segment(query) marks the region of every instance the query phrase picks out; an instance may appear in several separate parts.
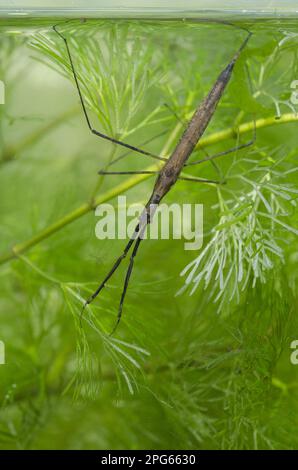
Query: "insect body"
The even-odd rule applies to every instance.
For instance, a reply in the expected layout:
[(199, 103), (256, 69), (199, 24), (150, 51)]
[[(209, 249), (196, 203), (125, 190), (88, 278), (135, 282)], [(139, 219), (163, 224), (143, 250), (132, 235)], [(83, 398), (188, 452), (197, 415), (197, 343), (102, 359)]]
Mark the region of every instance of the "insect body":
[[(200, 182), (208, 182), (219, 183), (215, 181), (195, 178), (180, 177), (180, 174), (184, 167), (188, 165), (187, 161), (204, 133), (231, 78), (234, 66), (243, 50), (247, 44), (252, 34), (251, 32), (247, 30), (247, 36), (240, 47), (226, 67), (222, 71), (206, 97), (199, 105), (170, 157), (167, 159), (157, 156), (138, 148), (127, 144), (105, 135), (93, 128), (90, 122), (73, 63), (67, 40), (58, 30), (56, 25), (54, 29), (65, 43), (80, 100), (87, 124), (91, 132), (100, 137), (108, 140), (127, 148), (132, 151), (138, 152), (156, 159), (165, 161), (164, 166), (157, 172), (157, 178), (151, 195), (148, 201), (144, 212), (141, 216), (133, 235), (107, 275), (97, 289), (85, 302), (83, 309), (93, 301), (105, 286), (107, 282), (115, 272), (124, 258), (131, 251), (129, 263), (125, 278), (118, 311), (117, 321), (111, 334), (115, 331), (121, 319), (123, 306), (136, 255), (145, 232), (147, 225), (151, 222), (155, 209), (164, 197), (179, 179)], [(254, 140), (200, 161), (189, 163), (191, 165), (215, 158), (248, 146), (252, 144)], [(100, 171), (99, 173), (104, 175), (119, 174), (128, 174), (149, 173), (147, 172), (114, 172)]]
[(221, 73), (213, 86), (207, 96), (199, 106), (195, 112), (173, 153), (160, 171), (151, 198), (157, 205), (177, 180), (184, 166), (206, 129), (213, 115), (225, 89), (231, 77), (234, 66), (242, 50), (247, 43), (251, 35), (250, 31), (248, 36), (229, 64)]

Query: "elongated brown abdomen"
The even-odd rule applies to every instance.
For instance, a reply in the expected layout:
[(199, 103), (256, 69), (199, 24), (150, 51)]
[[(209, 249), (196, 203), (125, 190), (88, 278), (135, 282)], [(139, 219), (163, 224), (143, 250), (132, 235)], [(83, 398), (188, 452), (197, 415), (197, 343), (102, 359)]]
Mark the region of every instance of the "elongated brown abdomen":
[(204, 133), (229, 82), (237, 58), (236, 55), (233, 59), (221, 73), (209, 93), (196, 110), (187, 127), (171, 156), (162, 168), (156, 181), (153, 193), (152, 198), (156, 203), (160, 201), (175, 183), (185, 163), (193, 151), (198, 142)]

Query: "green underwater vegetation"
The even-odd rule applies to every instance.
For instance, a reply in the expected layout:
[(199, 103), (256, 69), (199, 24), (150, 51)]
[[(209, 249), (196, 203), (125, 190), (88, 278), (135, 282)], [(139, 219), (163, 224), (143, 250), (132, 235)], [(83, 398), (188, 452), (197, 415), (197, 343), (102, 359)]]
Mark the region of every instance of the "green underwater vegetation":
[[(126, 151), (90, 134), (83, 117), (64, 44), (52, 29), (51, 21), (0, 21), (0, 79), (5, 85), (5, 105), (0, 105), (0, 338), (4, 342), (6, 363), (0, 366), (0, 449), (294, 449), (298, 447), (298, 366), (291, 362), (291, 343), (298, 339), (297, 296), (298, 271), (297, 176), (297, 110), (292, 83), (298, 79), (298, 28), (293, 21), (260, 22), (250, 26), (254, 34), (236, 66), (233, 77), (209, 127), (193, 156), (193, 160), (214, 154), (250, 140), (256, 126), (256, 142), (250, 147), (186, 170), (189, 175), (225, 181), (224, 185), (177, 183), (165, 202), (204, 204), (204, 244), (199, 251), (184, 251), (184, 240), (145, 240), (138, 253), (121, 322), (114, 336), (108, 335), (115, 322), (125, 267), (109, 282), (101, 296), (81, 315), (83, 302), (97, 287), (126, 242), (122, 240), (98, 240), (95, 236), (95, 207), (102, 203), (116, 204), (118, 195), (126, 194), (129, 203), (146, 202), (154, 181), (151, 175), (99, 176), (97, 171)], [(243, 31), (225, 25), (180, 21), (76, 20), (60, 26), (68, 39), (80, 83), (94, 127), (111, 136), (163, 156), (169, 156), (190, 117), (243, 40)], [(145, 156), (129, 153), (116, 164), (119, 171), (158, 168), (158, 163)]]

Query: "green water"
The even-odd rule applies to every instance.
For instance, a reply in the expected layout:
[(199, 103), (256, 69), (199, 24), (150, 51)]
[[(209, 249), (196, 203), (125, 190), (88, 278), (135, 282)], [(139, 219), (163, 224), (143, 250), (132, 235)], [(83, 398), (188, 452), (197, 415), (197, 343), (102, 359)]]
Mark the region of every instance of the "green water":
[[(67, 38), (93, 126), (97, 130), (158, 155), (170, 155), (191, 115), (247, 35), (239, 28), (248, 27), (254, 34), (236, 66), (231, 81), (201, 144), (205, 149), (194, 152), (193, 161), (250, 141), (256, 121), (256, 142), (251, 147), (186, 170), (188, 175), (227, 182), (219, 186), (178, 182), (169, 194), (166, 203), (204, 203), (204, 247), (199, 251), (184, 251), (184, 240), (145, 240), (137, 257), (119, 329), (112, 339), (108, 335), (115, 321), (126, 268), (120, 270), (83, 319), (83, 333), (78, 320), (83, 302), (103, 279), (126, 242), (122, 240), (98, 240), (95, 236), (96, 217), (93, 210), (100, 201), (115, 204), (117, 195), (126, 195), (129, 203), (147, 202), (155, 179), (121, 175), (100, 178), (96, 172), (124, 151), (90, 134), (79, 103), (63, 41), (51, 29), (58, 19), (13, 20), (1, 19), (0, 24), (0, 79), (5, 87), (5, 102), (0, 107), (0, 339), (5, 345), (6, 365), (0, 365), (0, 448), (103, 449), (196, 449), (297, 448), (298, 367), (291, 363), (291, 342), (298, 339), (297, 310), (297, 136), (297, 105), (294, 80), (298, 80), (298, 26), (294, 19), (235, 22), (238, 29), (222, 24), (204, 24), (191, 20), (89, 20), (84, 24), (78, 20), (59, 26)], [(186, 293), (174, 297), (186, 280), (178, 274), (206, 249), (195, 276), (201, 272), (205, 275), (190, 298), (189, 291), (195, 286), (194, 277)], [(148, 157), (131, 153), (112, 168), (121, 171), (143, 170), (157, 163)]]

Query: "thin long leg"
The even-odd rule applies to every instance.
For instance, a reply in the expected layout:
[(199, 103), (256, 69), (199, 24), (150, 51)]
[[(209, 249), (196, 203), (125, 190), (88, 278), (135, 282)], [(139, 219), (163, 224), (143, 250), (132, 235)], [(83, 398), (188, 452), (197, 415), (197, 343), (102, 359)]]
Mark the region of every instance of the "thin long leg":
[(204, 183), (221, 184), (225, 184), (225, 182), (224, 181), (212, 180), (202, 178), (190, 177), (178, 177), (178, 180), (189, 181), (199, 183)]
[(97, 173), (100, 175), (132, 175), (151, 174), (157, 174), (160, 172), (156, 171), (118, 171), (112, 172), (101, 170)]
[[(118, 157), (112, 160), (109, 164), (104, 167), (105, 170), (116, 163), (120, 161), (130, 154), (130, 151), (124, 153)], [(169, 131), (167, 130), (165, 130), (157, 135), (145, 141), (142, 145), (145, 145), (160, 137), (164, 135)], [(163, 161), (167, 161), (167, 158), (162, 157), (158, 157), (158, 159)]]
[(178, 122), (179, 121), (183, 126), (187, 125), (187, 122), (183, 121), (172, 107), (166, 103), (164, 103), (164, 106), (174, 115)]
[(79, 82), (70, 50), (67, 40), (63, 34), (57, 30), (58, 25), (54, 25), (53, 29), (63, 41), (64, 41), (72, 72), (77, 90), (84, 115), (89, 129), (91, 133), (95, 135), (111, 142), (119, 145), (144, 155), (149, 156), (156, 159), (162, 159), (162, 157), (157, 156), (151, 153), (139, 148), (123, 142), (100, 132), (93, 128), (87, 110), (81, 89)]
[(249, 34), (250, 32), (251, 31), (247, 28), (238, 24), (231, 23), (231, 22), (219, 19), (218, 20), (213, 18), (202, 18), (198, 19), (192, 19), (193, 22), (200, 23), (207, 23), (224, 24), (224, 25), (233, 27), (236, 29), (248, 32)]
[[(220, 177), (222, 177), (222, 173), (220, 169), (216, 163), (216, 162), (211, 159), (210, 162), (213, 167)], [(210, 158), (210, 156), (206, 149), (205, 148), (201, 148), (203, 149), (199, 149), (205, 154), (205, 158)]]
[[(150, 174), (154, 175), (159, 173), (159, 171), (128, 171), (110, 172), (100, 171), (99, 174), (102, 175), (135, 175)], [(202, 178), (190, 177), (178, 177), (178, 180), (190, 181), (202, 183), (206, 183), (223, 184), (223, 182), (222, 181), (206, 179)]]
[(130, 239), (123, 251), (121, 255), (116, 261), (109, 272), (104, 279), (97, 289), (94, 292), (85, 302), (82, 310), (82, 314), (85, 309), (89, 304), (93, 302), (98, 295), (105, 286), (106, 282), (110, 279), (119, 266), (121, 262), (127, 255), (131, 247), (135, 241), (139, 228), (139, 224), (135, 230), (134, 234)]
[(114, 335), (113, 334), (116, 330), (121, 320), (123, 307), (129, 283), (133, 268), (134, 264), (134, 261), (140, 245), (142, 238), (138, 237), (136, 241), (130, 259), (129, 265), (126, 274), (123, 289), (121, 296), (119, 307), (118, 311), (117, 320), (113, 329), (110, 335)]
[(220, 157), (237, 151), (252, 146), (256, 141), (256, 125), (254, 120), (254, 126), (253, 137), (251, 140), (244, 144), (239, 145), (225, 151), (212, 155), (208, 156), (203, 159), (198, 160), (193, 162), (189, 162), (184, 165), (185, 166), (191, 166), (203, 163), (207, 161), (210, 161)]
[[(125, 153), (121, 155), (113, 160), (106, 166), (101, 170), (99, 170), (98, 174), (101, 175), (126, 175), (147, 174), (156, 174), (159, 172), (157, 171), (125, 171), (120, 171), (110, 172), (106, 171), (108, 168), (118, 162), (124, 158), (129, 155), (130, 152), (125, 152)], [(205, 161), (212, 160), (204, 147), (202, 150), (206, 156), (204, 160), (201, 162)], [(155, 138), (165, 134), (168, 131), (164, 131), (157, 136)], [(149, 143), (152, 139), (152, 138), (147, 140), (144, 144)], [(161, 160), (167, 161), (167, 158), (164, 158), (160, 157)], [(216, 169), (218, 172), (219, 170), (214, 162), (214, 164)]]
[(123, 259), (125, 258), (133, 245), (135, 243), (128, 267), (125, 278), (124, 285), (120, 300), (116, 323), (110, 335), (112, 335), (115, 331), (120, 322), (125, 298), (134, 264), (134, 259), (137, 253), (144, 232), (146, 227), (147, 223), (143, 224), (140, 230), (140, 222), (135, 229), (134, 233), (127, 244), (122, 253), (116, 261), (107, 275), (99, 286), (89, 298), (85, 302), (82, 309), (80, 318), (80, 322), (81, 322), (85, 308), (94, 301), (103, 289), (108, 280), (109, 280), (118, 268)]
[[(128, 151), (116, 158), (111, 161), (108, 165), (104, 167), (105, 170), (116, 163), (120, 161), (124, 158), (130, 154), (130, 152)], [(142, 145), (146, 145), (156, 139), (164, 135), (168, 132), (168, 130), (164, 130), (164, 131), (153, 137), (152, 137), (144, 142), (143, 143)], [(175, 116), (180, 122), (182, 122), (178, 115), (177, 116), (176, 112), (166, 103), (163, 105), (168, 108)], [(165, 157), (158, 157), (159, 160), (163, 161), (167, 161), (169, 159)]]

